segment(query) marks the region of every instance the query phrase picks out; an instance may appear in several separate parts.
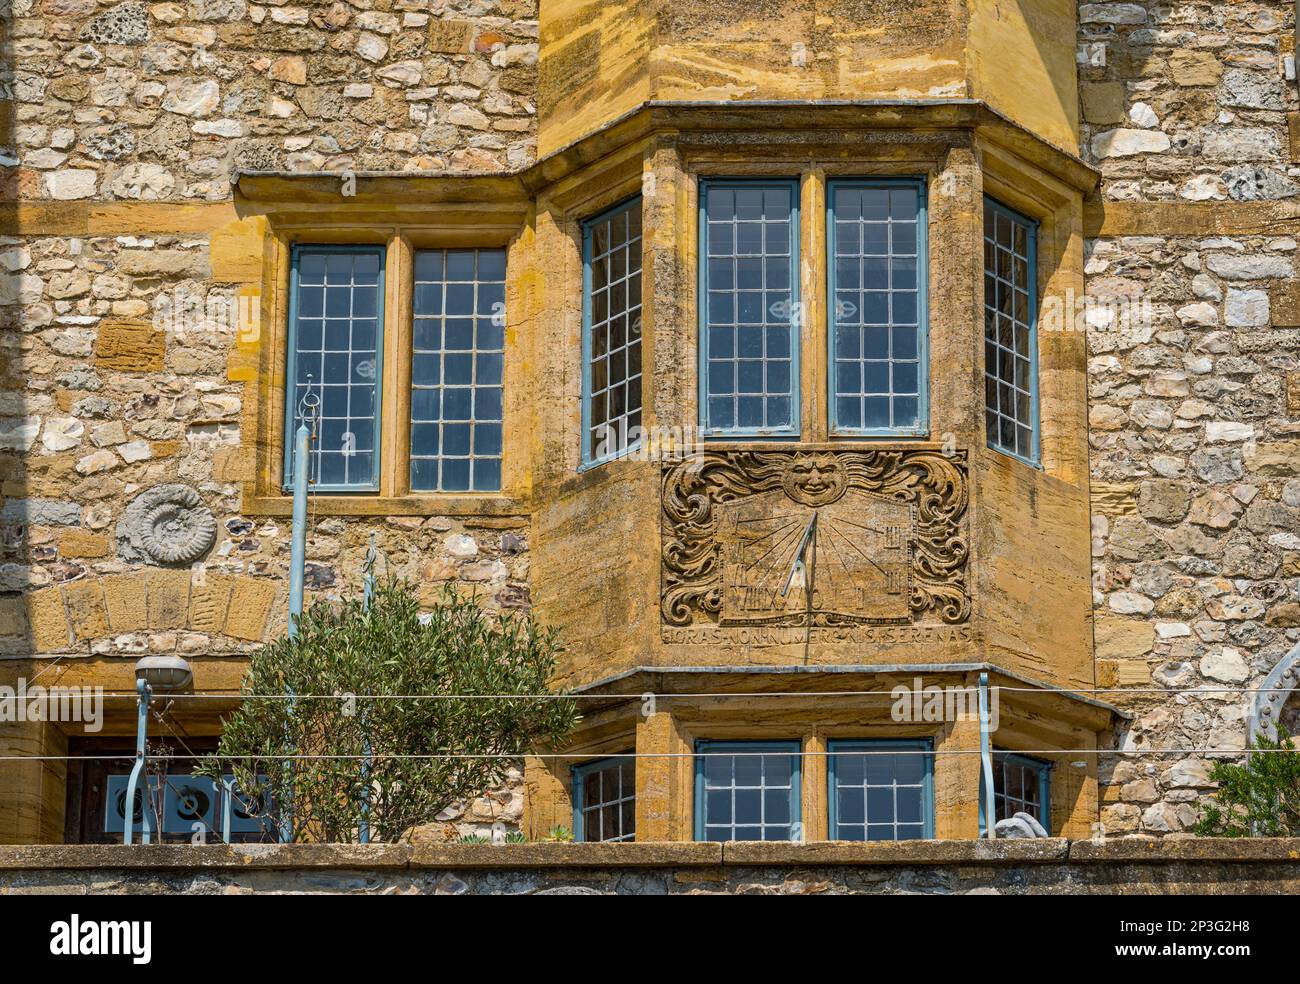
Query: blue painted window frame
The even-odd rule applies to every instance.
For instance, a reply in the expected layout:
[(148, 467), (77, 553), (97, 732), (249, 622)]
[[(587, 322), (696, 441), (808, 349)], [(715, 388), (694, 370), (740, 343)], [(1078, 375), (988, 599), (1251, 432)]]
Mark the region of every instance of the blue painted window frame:
[[(374, 458), (373, 481), (365, 484), (319, 484), (311, 486), (314, 492), (339, 492), (354, 493), (379, 491), (382, 460), (383, 363), (385, 343), (385, 306), (386, 246), (374, 244), (326, 244), (296, 243), (291, 245), (286, 370), (284, 386), (285, 400), (285, 418), (283, 444), (283, 490), (290, 490), (293, 481), (292, 464), (294, 442), (296, 398), (299, 271), (301, 257), (304, 252), (360, 255), (370, 253), (377, 255), (379, 263), (377, 286), (376, 371), (374, 428), (372, 452)], [(314, 455), (309, 453), (309, 463)]]
[[(826, 225), (827, 309), (827, 406), (829, 431), (833, 436), (867, 437), (924, 437), (929, 435), (929, 393), (930, 385), (928, 302), (928, 209), (926, 180), (920, 177), (866, 178), (830, 178), (827, 183)], [(837, 419), (836, 305), (837, 289), (837, 258), (835, 204), (836, 191), (843, 189), (888, 189), (913, 188), (917, 193), (917, 311), (918, 415), (916, 427), (896, 427), (874, 428), (841, 426)]]
[[(1028, 350), (1030, 382), (1029, 398), (1030, 406), (1030, 428), (1031, 454), (1027, 456), (989, 440), (986, 432), (986, 444), (990, 449), (1013, 458), (1033, 467), (1041, 469), (1041, 433), (1040, 416), (1038, 335), (1039, 331), (1039, 294), (1037, 278), (1037, 246), (1039, 221), (1006, 206), (990, 196), (985, 196), (984, 203), (986, 212), (999, 213), (1016, 223), (1024, 225), (1027, 231), (1027, 245), (1028, 321), (1029, 341)], [(986, 350), (982, 379), (989, 377)], [(985, 284), (981, 315), (987, 306), (987, 288)], [(983, 409), (988, 412), (987, 394)], [(987, 263), (982, 267), (987, 277)], [(981, 327), (984, 320), (981, 316)]]
[[(582, 370), (581, 422), (580, 472), (625, 456), (637, 450), (644, 443), (642, 435), (617, 452), (597, 457), (592, 456), (590, 442), (592, 383), (592, 302), (593, 284), (591, 271), (594, 227), (623, 211), (642, 208), (642, 195), (634, 195), (581, 222), (583, 271), (582, 276)], [(642, 360), (641, 421), (644, 428), (644, 413), (646, 398), (644, 348), (645, 324), (642, 316)], [(643, 290), (641, 308), (644, 313), (644, 260), (641, 269)], [(641, 244), (644, 250), (644, 219)]]
[(802, 824), (802, 799), (801, 794), (802, 772), (801, 742), (797, 740), (768, 741), (764, 740), (724, 740), (700, 739), (695, 742), (694, 820), (693, 824), (695, 841), (704, 841), (706, 825), (705, 773), (706, 757), (711, 754), (772, 754), (792, 756), (790, 805), (791, 829)]
[[(571, 795), (573, 810), (573, 842), (585, 842), (584, 797), (584, 781), (586, 776), (592, 772), (607, 769), (613, 766), (631, 764), (633, 769), (633, 801), (635, 806), (635, 758), (630, 752), (599, 759), (571, 767)], [(635, 841), (635, 830), (631, 839)]]
[[(504, 301), (509, 276), (508, 251), (505, 247), (436, 247), (412, 251), (412, 311), (410, 406), (407, 423), (409, 489), (415, 495), (446, 495), (489, 496), (501, 493), (504, 479), (505, 385), (506, 334)], [(451, 286), (468, 284), (473, 288), (475, 309), (467, 318), (474, 322), (472, 344), (469, 350), (447, 348), (448, 322), (455, 319), (446, 312), (445, 299)], [(469, 420), (448, 420), (440, 409), (436, 420), (416, 418), (416, 393), (437, 391), (440, 399), (454, 390), (468, 390), (473, 394)], [(483, 313), (477, 309), (483, 288), (501, 289), (501, 323), (492, 327), (500, 332), (500, 348), (480, 348)], [(472, 364), (470, 384), (448, 384), (446, 377), (447, 356), (467, 355)], [(446, 448), (447, 427), (469, 425), (469, 452), (464, 455), (448, 455)], [(474, 253), (474, 278), (468, 281), (451, 279), (448, 264), (452, 254)], [(447, 462), (469, 461), (470, 479), (466, 489), (445, 488)], [(416, 450), (416, 426), (431, 426), (437, 429), (439, 447), (433, 455)], [(416, 383), (419, 357), (437, 356), (439, 368), (437, 384)], [(500, 355), (501, 379), (495, 384), (481, 384), (478, 379), (483, 357)], [(500, 420), (479, 417), (481, 396), (484, 389), (498, 391)], [(441, 288), (438, 313), (420, 311), (418, 298), (421, 287), (436, 286)], [(421, 321), (437, 322), (439, 343), (436, 349), (418, 348)], [(441, 254), (440, 279), (426, 282), (420, 279), (422, 256)], [(484, 254), (499, 255), (503, 272), (500, 281), (482, 279), (481, 272)], [(416, 480), (416, 462), (432, 462), (437, 478), (433, 487), (421, 487)], [(480, 462), (496, 462), (496, 480), (493, 487), (478, 489)], [(498, 449), (493, 453), (484, 453), (479, 446), (485, 432), (494, 425), (498, 428)]]
[(827, 766), (829, 829), (829, 839), (838, 841), (838, 815), (837, 756), (844, 752), (861, 751), (882, 751), (890, 749), (897, 749), (927, 753), (922, 756), (924, 767), (922, 783), (922, 839), (934, 839), (934, 797), (933, 780), (934, 766), (933, 743), (932, 739), (838, 739), (827, 742)]
[[(764, 177), (742, 178), (700, 177), (698, 189), (697, 255), (698, 419), (702, 435), (707, 438), (781, 438), (798, 437), (801, 433), (801, 382), (800, 365), (804, 325), (800, 287), (800, 178)], [(791, 425), (786, 428), (715, 428), (708, 423), (708, 237), (707, 194), (712, 189), (751, 189), (755, 187), (784, 187), (790, 190), (790, 271), (792, 318), (791, 327)]]
[[(1029, 769), (1037, 771), (1039, 786), (1039, 814), (1037, 818), (1049, 835), (1053, 832), (1051, 820), (1051, 779), (1054, 763), (1012, 752), (994, 749), (992, 753), (995, 773), (1000, 771), (999, 767), (1002, 762), (1007, 762)], [(979, 828), (982, 836), (986, 831), (986, 817), (983, 772), (981, 768), (979, 806)]]

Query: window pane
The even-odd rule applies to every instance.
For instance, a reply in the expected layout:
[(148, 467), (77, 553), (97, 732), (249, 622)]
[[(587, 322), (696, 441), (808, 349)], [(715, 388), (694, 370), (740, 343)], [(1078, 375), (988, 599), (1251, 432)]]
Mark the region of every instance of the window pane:
[(584, 398), (587, 411), (582, 459), (588, 462), (619, 454), (638, 441), (641, 409), (641, 199), (637, 199), (587, 224), (584, 259), (590, 272), (591, 292), (584, 300), (585, 346)]
[(917, 276), (919, 257), (921, 201), (917, 187), (865, 188), (833, 184), (831, 191), (835, 255), (828, 260), (833, 264), (835, 296), (833, 340), (837, 370), (832, 379), (836, 427), (841, 430), (914, 431), (923, 427), (919, 394), (927, 368), (920, 361), (920, 299)]
[(796, 744), (734, 743), (700, 742), (697, 747), (697, 769), (703, 785), (702, 799), (696, 804), (704, 840), (789, 840), (798, 819), (798, 761)]
[(293, 364), (289, 394), (289, 427), (286, 436), (286, 484), (292, 483), (292, 447), (295, 431), (303, 421), (304, 397), (317, 404), (319, 415), (311, 465), (314, 479), (321, 488), (372, 489), (378, 470), (375, 431), (379, 409), (377, 392), (382, 344), (380, 301), (384, 247), (299, 247), (294, 252), (295, 271), (294, 322), (290, 327), (290, 354)]
[(1007, 819), (1018, 812), (1024, 812), (1036, 818), (1051, 834), (1050, 807), (1043, 795), (1043, 788), (1051, 768), (1050, 763), (1009, 753), (993, 753), (994, 797), (997, 820)]
[(635, 760), (629, 756), (602, 760), (574, 769), (573, 792), (575, 803), (575, 840), (587, 842), (606, 841), (631, 841), (635, 839)]
[(930, 818), (924, 814), (928, 805), (932, 757), (927, 743), (922, 741), (894, 742), (847, 741), (830, 743), (829, 765), (833, 775), (831, 814), (835, 824), (833, 833), (837, 840), (895, 840), (921, 837)]
[(984, 249), (985, 287), (985, 354), (987, 433), (989, 446), (1033, 461), (1036, 455), (1035, 439), (1036, 362), (1034, 338), (1035, 331), (1036, 285), (1031, 281), (1033, 224), (987, 200)]
[(501, 490), (505, 306), (505, 251), (500, 249), (428, 250), (416, 252), (413, 306), (414, 325), (412, 357), (411, 484), (414, 491), (458, 491), (495, 492)]
[(706, 259), (706, 296), (702, 333), (707, 351), (705, 422), (710, 430), (785, 431), (793, 425), (795, 386), (790, 340), (798, 321), (794, 290), (794, 188), (788, 184), (730, 186), (704, 184), (705, 240), (701, 252)]

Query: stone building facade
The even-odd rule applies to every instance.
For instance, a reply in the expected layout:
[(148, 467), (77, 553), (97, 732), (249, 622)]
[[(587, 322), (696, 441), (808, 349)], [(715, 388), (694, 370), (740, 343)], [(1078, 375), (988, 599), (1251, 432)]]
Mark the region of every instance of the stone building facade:
[[(1163, 835), (1187, 830), (1207, 789), (1210, 756), (1177, 749), (1242, 749), (1252, 715), (1295, 713), (1257, 700), (1249, 688), (1294, 685), (1300, 615), (1300, 295), (1294, 280), (1300, 141), (1291, 4), (842, 0), (761, 4), (539, 0), (334, 0), (327, 2), (5, 0), (3, 30), (0, 460), (0, 684), (31, 679), (129, 693), (138, 656), (174, 652), (192, 661), (197, 690), (233, 694), (248, 651), (285, 630), (289, 532), (284, 452), (306, 251), (375, 251), (384, 324), (372, 486), (313, 495), (306, 578), (310, 593), (357, 592), (372, 533), (387, 563), (431, 594), (454, 581), (495, 609), (530, 609), (563, 628), (569, 649), (558, 682), (588, 695), (572, 754), (607, 762), (637, 750), (633, 814), (640, 839), (692, 839), (701, 808), (692, 758), (705, 742), (794, 741), (804, 768), (789, 786), (809, 840), (834, 833), (835, 746), (894, 739), (927, 751), (928, 836), (978, 837), (979, 726), (969, 717), (899, 726), (878, 694), (911, 682), (970, 688), (984, 672), (1002, 687), (998, 747), (1044, 766), (1043, 821), (1053, 834)], [(830, 290), (840, 195), (914, 188), (922, 305), (918, 426), (883, 434), (837, 425), (838, 362), (828, 326), (849, 314)], [(793, 274), (776, 304), (794, 338), (789, 426), (698, 433), (712, 391), (698, 346), (708, 332), (709, 188), (783, 189)], [(462, 250), (504, 251), (500, 481), (439, 492), (416, 480), (419, 375), (422, 257)], [(990, 199), (1037, 232), (1028, 266), (1037, 318), (1030, 444), (990, 449), (985, 421), (984, 234)], [(662, 454), (600, 454), (592, 445), (598, 242), (622, 217), (626, 256), (637, 255), (639, 423)], [(0, 842), (60, 841), (77, 831), (67, 763), (90, 738), (47, 722), (0, 722), (0, 752), (55, 757), (0, 765)], [(754, 603), (741, 528), (785, 513), (818, 522), (822, 592)], [(575, 759), (529, 761), (524, 779), (469, 806), (465, 823), (518, 822), (534, 836), (575, 819)], [(834, 526), (877, 533), (835, 574)], [(215, 736), (220, 704), (182, 714), (187, 736)], [(134, 705), (110, 701), (103, 735), (131, 735)]]

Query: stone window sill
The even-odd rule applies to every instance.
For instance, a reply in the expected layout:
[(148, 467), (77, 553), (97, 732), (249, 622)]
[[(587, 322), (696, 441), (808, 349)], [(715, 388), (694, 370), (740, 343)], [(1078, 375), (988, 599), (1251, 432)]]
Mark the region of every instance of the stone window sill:
[[(436, 515), (502, 517), (525, 515), (530, 511), (522, 499), (507, 495), (458, 495), (452, 494), (395, 496), (318, 493), (310, 496), (309, 507), (312, 514), (322, 516), (431, 516)], [(292, 512), (292, 497), (288, 495), (253, 495), (245, 495), (241, 514), (252, 516), (289, 516)]]

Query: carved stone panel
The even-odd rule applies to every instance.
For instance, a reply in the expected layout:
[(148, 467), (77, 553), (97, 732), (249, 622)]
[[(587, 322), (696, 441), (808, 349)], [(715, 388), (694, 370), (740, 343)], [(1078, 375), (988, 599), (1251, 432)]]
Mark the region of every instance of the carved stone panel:
[(965, 623), (971, 610), (966, 575), (968, 549), (966, 534), (967, 484), (965, 455), (923, 450), (792, 451), (710, 450), (665, 467), (662, 482), (661, 622), (666, 627), (909, 625), (915, 623)]
[(127, 507), (117, 527), (119, 554), (124, 560), (165, 565), (185, 565), (198, 560), (213, 546), (216, 533), (216, 523), (213, 514), (193, 488), (179, 484), (156, 485), (137, 495)]

